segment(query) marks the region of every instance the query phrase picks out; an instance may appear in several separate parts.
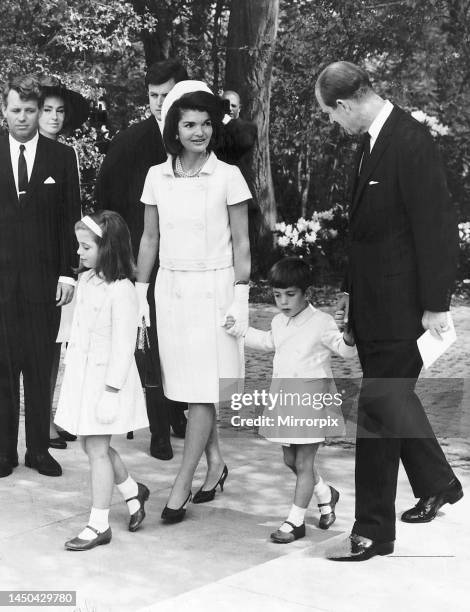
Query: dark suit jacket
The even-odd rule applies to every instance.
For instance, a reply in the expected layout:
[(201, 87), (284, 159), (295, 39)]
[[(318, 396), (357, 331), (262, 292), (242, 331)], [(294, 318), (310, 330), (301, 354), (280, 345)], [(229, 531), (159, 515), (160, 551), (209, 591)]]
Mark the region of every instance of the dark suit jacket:
[(95, 191), (95, 197), (100, 209), (114, 210), (121, 214), (129, 226), (134, 254), (137, 256), (143, 230), (144, 214), (144, 206), (140, 201), (147, 172), (151, 166), (164, 162), (167, 158), (161, 134), (155, 118), (152, 116), (136, 124), (117, 134), (111, 143), (99, 173)]
[[(72, 268), (78, 265), (77, 247), (73, 224), (80, 219), (80, 199), (76, 157), (74, 150), (70, 147), (39, 136), (34, 164), (26, 193), (19, 202), (15, 186), (11, 160), (8, 135), (0, 138), (0, 302), (8, 300), (19, 283), (24, 296), (31, 302), (54, 302), (59, 276), (74, 276)], [(56, 182), (44, 183), (51, 177)]]
[[(414, 339), (422, 333), (421, 318), (424, 310), (439, 312), (448, 310), (456, 271), (457, 227), (454, 211), (450, 203), (443, 165), (436, 145), (428, 129), (398, 107), (394, 109), (381, 130), (360, 178), (354, 181), (350, 211), (350, 246), (348, 279), (352, 322), (358, 340), (385, 340)], [(362, 150), (357, 155), (355, 173), (356, 178)]]
[(251, 122), (238, 118), (231, 120), (223, 126), (221, 137), (221, 141), (215, 152), (218, 158), (227, 163), (234, 165), (243, 165), (244, 156), (253, 148), (257, 138), (257, 128), (255, 124)]

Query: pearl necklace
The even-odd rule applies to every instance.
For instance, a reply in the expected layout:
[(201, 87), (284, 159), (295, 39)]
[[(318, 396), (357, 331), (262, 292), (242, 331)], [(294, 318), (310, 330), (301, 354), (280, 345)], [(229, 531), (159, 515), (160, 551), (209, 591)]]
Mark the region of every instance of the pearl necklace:
[(200, 166), (196, 170), (188, 171), (184, 170), (180, 156), (176, 156), (175, 167), (175, 173), (180, 177), (184, 178), (188, 178), (197, 177), (202, 169), (206, 162), (208, 157), (208, 153), (205, 153), (203, 160)]

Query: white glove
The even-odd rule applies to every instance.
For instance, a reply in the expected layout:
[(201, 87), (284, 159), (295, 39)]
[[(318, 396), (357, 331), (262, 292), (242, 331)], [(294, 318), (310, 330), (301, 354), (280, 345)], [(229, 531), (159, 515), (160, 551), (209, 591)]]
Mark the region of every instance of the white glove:
[(234, 285), (234, 299), (225, 316), (224, 322), (224, 326), (229, 316), (235, 318), (235, 324), (226, 332), (236, 337), (244, 337), (248, 329), (249, 321), (248, 299), (249, 297), (249, 285), (242, 284)]
[(138, 327), (142, 327), (142, 320), (144, 317), (146, 326), (150, 328), (150, 312), (149, 305), (147, 299), (147, 294), (149, 283), (137, 282), (136, 281), (135, 286), (137, 292), (139, 309), (138, 314)]
[(96, 418), (98, 422), (104, 425), (113, 423), (116, 419), (119, 407), (119, 392), (113, 392), (105, 390), (102, 395), (96, 406)]

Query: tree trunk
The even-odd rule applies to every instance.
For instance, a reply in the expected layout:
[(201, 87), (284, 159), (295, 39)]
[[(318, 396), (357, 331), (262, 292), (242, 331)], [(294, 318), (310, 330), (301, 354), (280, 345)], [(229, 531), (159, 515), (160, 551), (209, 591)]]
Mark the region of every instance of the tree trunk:
[(156, 28), (154, 32), (142, 31), (141, 36), (144, 48), (145, 58), (147, 67), (150, 67), (153, 63), (169, 58), (171, 47), (170, 35), (172, 30), (172, 22), (173, 16), (170, 2), (161, 2), (161, 0), (131, 0), (131, 3), (136, 13), (140, 15), (144, 14), (147, 9), (158, 21)]
[(213, 24), (212, 45), (211, 54), (213, 65), (213, 79), (212, 84), (214, 92), (218, 92), (219, 88), (220, 63), (219, 50), (220, 22), (225, 0), (217, 0), (214, 11)]
[(273, 229), (276, 221), (276, 209), (270, 163), (269, 144), (269, 127), (270, 87), (279, 11), (279, 0), (232, 0), (228, 29), (225, 83), (225, 89), (233, 89), (240, 94), (243, 107), (242, 112), (243, 116), (254, 121), (258, 130), (258, 140), (252, 152), (251, 165), (251, 186), (254, 190), (254, 196), (260, 207), (264, 222), (263, 234)]

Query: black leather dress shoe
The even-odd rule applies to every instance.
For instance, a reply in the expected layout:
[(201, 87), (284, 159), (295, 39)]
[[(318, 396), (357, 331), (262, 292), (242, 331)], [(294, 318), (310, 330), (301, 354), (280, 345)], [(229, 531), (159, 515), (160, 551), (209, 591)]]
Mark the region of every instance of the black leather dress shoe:
[(166, 505), (161, 514), (161, 519), (168, 523), (177, 523), (182, 521), (186, 513), (186, 505), (191, 501), (192, 497), (191, 491), (185, 501), (180, 508), (174, 509), (170, 508)]
[(68, 432), (68, 431), (60, 429), (58, 429), (57, 432), (59, 436), (60, 437), (64, 440), (68, 442), (68, 441), (72, 442), (77, 440), (77, 436)]
[(60, 464), (47, 452), (34, 454), (27, 450), (25, 456), (25, 466), (35, 469), (41, 474), (54, 477), (62, 475), (62, 470)]
[(335, 561), (365, 561), (377, 555), (383, 556), (393, 553), (394, 549), (394, 541), (388, 542), (379, 542), (364, 538), (355, 534), (351, 534), (349, 539), (345, 548), (338, 550), (334, 550), (327, 554), (327, 559)]
[(175, 436), (179, 438), (185, 438), (187, 424), (187, 420), (183, 410), (178, 407), (170, 407), (170, 421), (171, 427)]
[(460, 500), (463, 496), (463, 492), (461, 484), (455, 477), (446, 488), (438, 494), (425, 498), (421, 498), (417, 504), (412, 508), (404, 512), (401, 517), (402, 521), (410, 523), (423, 523), (432, 521), (436, 516), (438, 511), (444, 504), (448, 503), (453, 504)]
[(335, 507), (340, 497), (339, 492), (330, 485), (331, 497), (330, 502), (321, 504), (317, 504), (319, 508), (326, 506), (330, 506), (332, 511), (325, 514), (321, 514), (319, 521), (319, 528), (326, 530), (335, 522), (336, 518), (335, 511)]
[(129, 531), (134, 532), (139, 528), (145, 517), (144, 503), (148, 500), (150, 494), (149, 490), (145, 485), (141, 483), (137, 483), (138, 487), (138, 491), (137, 495), (125, 500), (128, 502), (133, 499), (137, 499), (140, 504), (140, 508), (136, 512), (132, 514), (130, 518), (128, 527)]
[(89, 550), (97, 546), (107, 544), (112, 540), (112, 534), (110, 526), (105, 532), (100, 532), (91, 526), (87, 524), (87, 528), (94, 532), (96, 535), (96, 537), (90, 540), (83, 539), (76, 537), (64, 543), (67, 550), (82, 551)]
[(13, 470), (13, 466), (8, 456), (0, 456), (0, 478), (9, 476), (12, 472)]
[(57, 436), (57, 437), (49, 439), (49, 448), (60, 449), (66, 449), (67, 447), (67, 443), (61, 436)]
[(169, 438), (159, 437), (152, 433), (150, 448), (150, 454), (151, 456), (160, 460), (171, 460), (173, 457), (173, 452), (171, 444)]
[(286, 543), (290, 543), (298, 539), (305, 537), (306, 532), (305, 529), (305, 523), (299, 526), (295, 526), (294, 524), (289, 521), (283, 521), (292, 527), (292, 530), (289, 532), (285, 532), (278, 529), (277, 531), (270, 534), (270, 537), (273, 542), (282, 544)]

